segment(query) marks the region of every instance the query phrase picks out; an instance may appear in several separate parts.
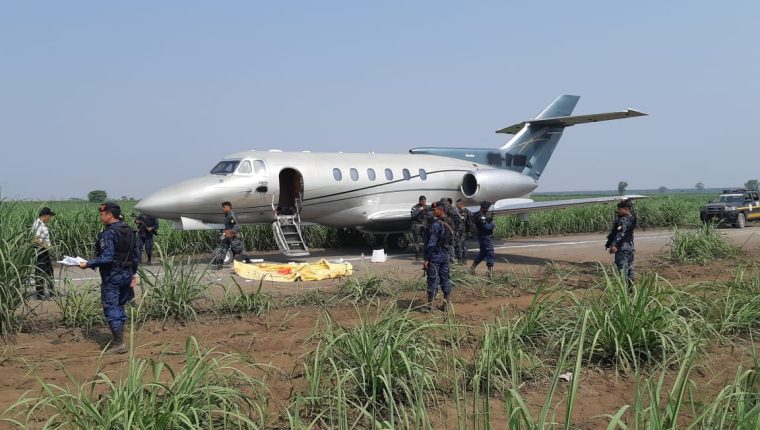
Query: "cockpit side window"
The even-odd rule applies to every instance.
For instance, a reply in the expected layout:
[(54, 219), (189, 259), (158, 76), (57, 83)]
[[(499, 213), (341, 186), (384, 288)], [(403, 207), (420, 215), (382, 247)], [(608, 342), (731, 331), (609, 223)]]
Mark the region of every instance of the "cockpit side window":
[(241, 163), (239, 168), (238, 168), (237, 172), (241, 174), (250, 174), (252, 171), (251, 162), (247, 160), (246, 160)]
[(239, 160), (223, 160), (218, 163), (210, 172), (212, 174), (216, 174), (223, 175), (232, 174), (238, 166), (240, 162)]
[(265, 163), (261, 160), (254, 160), (253, 163), (253, 170), (256, 175), (266, 175), (267, 172)]

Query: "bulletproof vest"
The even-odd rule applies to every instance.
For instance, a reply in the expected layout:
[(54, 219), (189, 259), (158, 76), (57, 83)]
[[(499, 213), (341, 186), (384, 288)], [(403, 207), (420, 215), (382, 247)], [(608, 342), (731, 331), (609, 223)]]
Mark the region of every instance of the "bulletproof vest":
[(421, 223), (425, 222), (428, 211), (427, 207), (424, 209), (417, 211), (420, 207), (419, 203), (411, 208), (412, 221), (416, 223)]
[(476, 227), (478, 236), (482, 237), (487, 236), (493, 236), (493, 226), (489, 227), (485, 226), (493, 221), (484, 214), (481, 211), (473, 215), (476, 220)]
[(634, 231), (637, 225), (637, 219), (634, 215), (630, 215), (630, 219), (631, 218), (629, 227), (626, 232), (622, 240), (622, 242), (627, 242), (629, 243), (633, 241), (633, 237)]
[(452, 207), (448, 207), (446, 211), (447, 216), (452, 222), (452, 226), (455, 231), (460, 231), (463, 225), (463, 221), (459, 213), (456, 209)]
[(438, 243), (439, 243), (441, 247), (449, 246), (453, 244), (453, 230), (451, 224), (443, 219), (439, 219), (435, 222), (441, 222), (443, 229), (442, 235), (439, 239)]
[[(117, 268), (131, 268), (133, 264), (133, 254), (135, 239), (135, 235), (129, 226), (123, 223), (115, 223), (107, 228), (115, 232), (116, 238), (114, 245), (115, 248), (112, 267)], [(99, 255), (101, 251), (100, 243), (99, 239), (96, 245), (96, 253)]]
[(225, 229), (231, 229), (235, 226), (236, 222), (236, 217), (234, 212), (230, 211), (229, 213), (225, 215)]

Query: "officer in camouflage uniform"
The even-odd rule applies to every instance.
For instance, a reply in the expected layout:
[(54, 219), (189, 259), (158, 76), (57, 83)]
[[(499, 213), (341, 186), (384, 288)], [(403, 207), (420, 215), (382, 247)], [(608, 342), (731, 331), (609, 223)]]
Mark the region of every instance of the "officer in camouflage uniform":
[(411, 208), (411, 225), (413, 244), (415, 251), (415, 259), (419, 259), (419, 254), (421, 249), (424, 250), (425, 244), (424, 240), (426, 231), (428, 227), (428, 208), (426, 204), (426, 198), (424, 195), (419, 197), (418, 203)]
[(466, 264), (467, 256), (467, 249), (466, 240), (472, 229), (472, 213), (464, 206), (464, 202), (459, 198), (456, 202), (456, 210), (459, 215), (461, 222), (456, 232), (455, 252), (456, 256), (460, 263)]
[(455, 263), (458, 259), (458, 250), (457, 246), (460, 239), (460, 230), (463, 226), (461, 217), (458, 211), (454, 206), (451, 198), (446, 198), (446, 217), (453, 232), (452, 243), (449, 250), (450, 263)]
[(117, 203), (107, 202), (99, 206), (100, 220), (106, 227), (104, 231), (99, 234), (96, 249), (97, 254), (96, 258), (80, 263), (81, 269), (92, 268), (99, 268), (101, 279), (101, 298), (105, 317), (112, 332), (111, 353), (125, 353), (127, 349), (124, 340), (124, 325), (127, 319), (125, 307), (134, 297), (134, 287), (138, 281), (137, 272), (140, 261), (140, 252), (137, 248), (135, 234), (128, 225), (120, 220), (121, 210)]
[(233, 257), (249, 263), (250, 259), (246, 254), (243, 242), (239, 236), (240, 229), (235, 212), (232, 209), (232, 204), (228, 201), (224, 201), (222, 207), (225, 215), (224, 228), (224, 237), (214, 253), (211, 265), (211, 269), (219, 270), (224, 262), (224, 258), (228, 250), (232, 251)]
[(625, 276), (629, 285), (632, 286), (634, 281), (634, 273), (633, 269), (635, 249), (634, 248), (634, 231), (637, 225), (637, 220), (632, 211), (632, 204), (631, 200), (627, 199), (618, 203), (617, 207), (618, 209), (617, 217), (608, 236), (605, 246), (609, 253), (615, 255), (615, 264), (620, 274)]
[(481, 209), (478, 213), (473, 215), (475, 225), (477, 233), (480, 251), (471, 265), (470, 272), (474, 274), (476, 266), (485, 259), (486, 261), (488, 274), (492, 276), (492, 272), (495, 258), (493, 243), (493, 235), (494, 225), (492, 215), (487, 212), (492, 204), (486, 200), (480, 203)]
[(427, 305), (422, 309), (429, 310), (436, 295), (439, 288), (443, 291), (445, 303), (444, 304), (445, 311), (450, 303), (451, 285), (449, 258), (446, 248), (446, 243), (450, 241), (453, 233), (448, 225), (444, 223), (443, 219), (445, 212), (445, 205), (441, 202), (435, 202), (433, 208), (434, 220), (430, 228), (430, 232), (427, 236), (426, 240), (425, 255), (423, 266), (426, 272), (427, 286)]
[(147, 264), (151, 264), (154, 240), (154, 236), (158, 235), (159, 223), (158, 219), (149, 215), (141, 214), (136, 217), (135, 222), (138, 226), (137, 239), (137, 244), (138, 248), (141, 253), (144, 246), (147, 257)]

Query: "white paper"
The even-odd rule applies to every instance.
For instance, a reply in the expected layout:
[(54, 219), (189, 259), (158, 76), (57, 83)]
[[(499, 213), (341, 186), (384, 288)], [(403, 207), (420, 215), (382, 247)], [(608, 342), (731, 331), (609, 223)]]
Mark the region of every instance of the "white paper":
[(384, 254), (384, 249), (381, 249), (377, 250), (373, 250), (373, 254), (371, 258), (371, 262), (374, 263), (381, 263), (386, 261), (387, 257), (385, 253)]
[(61, 264), (69, 266), (79, 266), (80, 262), (84, 262), (88, 261), (80, 257), (63, 256), (65, 257), (60, 261), (57, 262)]

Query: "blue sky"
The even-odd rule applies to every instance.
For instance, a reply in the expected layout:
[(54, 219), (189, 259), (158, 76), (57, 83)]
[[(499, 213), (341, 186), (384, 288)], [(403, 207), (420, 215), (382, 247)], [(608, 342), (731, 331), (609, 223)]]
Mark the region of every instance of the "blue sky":
[(611, 189), (623, 178), (634, 188), (691, 187), (698, 181), (710, 186), (735, 186), (760, 176), (760, 147), (755, 129), (760, 91), (760, 1), (738, 1), (727, 3), (696, 1), (652, 2), (459, 2), (437, 1), (393, 2), (221, 2), (175, 1), (154, 2), (8, 1), (0, 4), (0, 189), (3, 196), (23, 198), (80, 197), (99, 187), (113, 195), (145, 196), (153, 189), (205, 173), (225, 154), (247, 149), (402, 152), (417, 146), (501, 147), (505, 140), (495, 129), (530, 118), (561, 93), (582, 95), (575, 113), (593, 113), (632, 107), (651, 113), (648, 117), (568, 128), (542, 179), (539, 191)]

